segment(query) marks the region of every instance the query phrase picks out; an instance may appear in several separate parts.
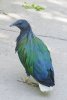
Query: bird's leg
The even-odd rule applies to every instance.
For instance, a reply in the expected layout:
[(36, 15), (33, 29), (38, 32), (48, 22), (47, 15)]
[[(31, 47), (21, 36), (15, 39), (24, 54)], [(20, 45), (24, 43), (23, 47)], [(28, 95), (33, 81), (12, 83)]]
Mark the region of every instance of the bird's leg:
[(23, 78), (23, 83), (28, 83), (30, 77), (28, 76), (26, 77), (25, 78), (24, 80)]
[(28, 75), (25, 79), (19, 80), (17, 81), (21, 82), (26, 83), (29, 85), (31, 85), (35, 87), (38, 87), (38, 84), (30, 81), (30, 77)]
[(17, 81), (25, 83), (27, 83), (29, 79), (29, 76), (26, 77), (21, 79), (22, 80), (17, 80)]
[(27, 85), (31, 85), (35, 87), (38, 87), (38, 84), (30, 81), (30, 76), (28, 76), (24, 79), (26, 80), (23, 80), (23, 82), (29, 84)]

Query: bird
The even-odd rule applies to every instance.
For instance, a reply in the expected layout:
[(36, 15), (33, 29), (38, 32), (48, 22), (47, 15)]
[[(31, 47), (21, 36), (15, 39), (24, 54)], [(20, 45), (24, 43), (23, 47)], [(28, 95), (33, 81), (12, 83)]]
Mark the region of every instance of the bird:
[(44, 92), (52, 91), (54, 86), (55, 86), (54, 73), (54, 69), (52, 64), (52, 60), (51, 57), (50, 52), (47, 47), (45, 43), (40, 39), (36, 36), (32, 30), (30, 23), (26, 20), (24, 19), (20, 19), (16, 21), (9, 26), (15, 26), (19, 28), (20, 29), (20, 33), (16, 40), (16, 46), (15, 50), (18, 54), (20, 61), (24, 67), (27, 75), (28, 77), (32, 76), (38, 83), (38, 85), (41, 91)]

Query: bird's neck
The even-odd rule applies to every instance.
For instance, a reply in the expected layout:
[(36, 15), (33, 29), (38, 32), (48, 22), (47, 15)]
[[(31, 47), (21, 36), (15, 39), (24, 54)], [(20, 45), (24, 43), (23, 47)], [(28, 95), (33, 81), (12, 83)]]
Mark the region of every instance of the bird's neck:
[(20, 34), (19, 37), (18, 35), (17, 42), (18, 42), (22, 41), (25, 37), (29, 39), (32, 39), (33, 35), (32, 29), (28, 30), (24, 30), (22, 31), (21, 29)]
[(21, 31), (23, 30), (21, 30), (20, 34), (21, 38), (28, 37), (33, 35), (32, 29), (30, 28), (29, 30), (29, 28), (26, 30)]

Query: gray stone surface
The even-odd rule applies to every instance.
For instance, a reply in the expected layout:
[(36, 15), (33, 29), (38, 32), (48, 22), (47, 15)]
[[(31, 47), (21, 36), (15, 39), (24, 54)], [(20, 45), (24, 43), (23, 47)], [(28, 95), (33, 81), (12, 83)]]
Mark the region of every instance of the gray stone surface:
[[(64, 100), (62, 99), (67, 100), (67, 0), (0, 0), (0, 100)], [(53, 60), (53, 64), (55, 72), (55, 78), (56, 84), (54, 90), (50, 93), (41, 93), (39, 89), (39, 88), (34, 87), (17, 81), (26, 76), (25, 71), (21, 64), (17, 55), (14, 50), (15, 48), (15, 40), (19, 33), (19, 29), (15, 28), (17, 27), (11, 28), (9, 26), (10, 24), (17, 19), (19, 19), (22, 18), (27, 19), (30, 23), (35, 34), (45, 42), (43, 43), (46, 43), (51, 53), (51, 55)], [(40, 4), (46, 8), (45, 11), (37, 12), (33, 10), (27, 10), (21, 7), (24, 1), (34, 2), (38, 4)], [(43, 35), (46, 37), (39, 36), (37, 35)]]

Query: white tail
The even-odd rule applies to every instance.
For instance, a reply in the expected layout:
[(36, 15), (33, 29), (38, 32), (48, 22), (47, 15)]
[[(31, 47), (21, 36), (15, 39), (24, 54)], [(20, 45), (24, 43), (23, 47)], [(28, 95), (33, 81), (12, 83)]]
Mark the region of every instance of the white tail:
[(48, 92), (53, 90), (53, 87), (48, 87), (39, 83), (39, 87), (42, 93), (43, 92)]

